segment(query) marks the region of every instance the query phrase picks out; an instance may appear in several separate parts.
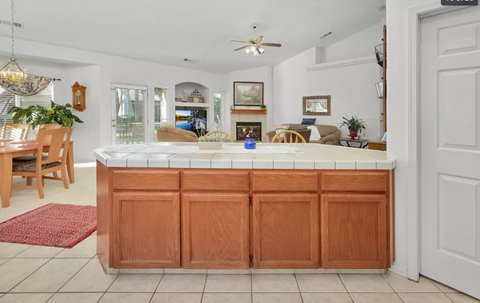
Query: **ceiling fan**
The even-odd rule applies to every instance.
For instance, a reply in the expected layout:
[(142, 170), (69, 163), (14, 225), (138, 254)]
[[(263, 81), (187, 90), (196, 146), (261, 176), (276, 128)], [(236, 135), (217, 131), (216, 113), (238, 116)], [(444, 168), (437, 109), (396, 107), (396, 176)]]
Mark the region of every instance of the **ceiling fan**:
[[(233, 42), (247, 43), (247, 45), (241, 47), (234, 50), (234, 51), (238, 51), (244, 49), (248, 55), (251, 51), (255, 57), (256, 56), (257, 56), (264, 53), (264, 46), (277, 47), (281, 47), (281, 44), (277, 43), (268, 43), (262, 42), (266, 39), (265, 38), (264, 36), (259, 36), (259, 37), (255, 39), (253, 38), (248, 41), (230, 40)], [(255, 31), (256, 27), (255, 23), (252, 27)]]

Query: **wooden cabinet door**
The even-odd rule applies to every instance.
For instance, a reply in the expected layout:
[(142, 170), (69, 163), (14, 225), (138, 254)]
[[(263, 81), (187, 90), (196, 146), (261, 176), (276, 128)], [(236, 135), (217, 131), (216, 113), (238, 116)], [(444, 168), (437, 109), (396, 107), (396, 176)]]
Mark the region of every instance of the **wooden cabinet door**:
[(113, 251), (114, 257), (113, 268), (171, 268), (180, 266), (180, 202), (178, 193), (132, 193), (126, 192), (124, 193), (114, 193), (113, 198), (113, 216), (114, 246)]
[(255, 194), (253, 200), (253, 247), (254, 253), (253, 262), (255, 268), (318, 268), (319, 263), (318, 214), (318, 198), (316, 194)]
[(321, 262), (322, 268), (334, 268), (363, 269), (386, 268), (386, 257), (387, 253), (386, 248), (386, 196), (378, 194), (326, 194), (321, 197), (321, 244), (322, 253)]
[(247, 194), (192, 193), (182, 194), (182, 264), (184, 268), (213, 268), (217, 269), (236, 268), (249, 268), (249, 198)]

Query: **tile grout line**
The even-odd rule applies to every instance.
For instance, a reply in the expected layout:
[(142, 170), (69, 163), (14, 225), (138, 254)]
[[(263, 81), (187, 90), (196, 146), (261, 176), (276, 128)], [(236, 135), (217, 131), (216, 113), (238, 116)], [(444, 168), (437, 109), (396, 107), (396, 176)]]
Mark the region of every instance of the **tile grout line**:
[[(34, 271), (26, 277), (20, 281), (20, 282), (16, 284), (10, 289), (9, 290), (7, 293), (11, 293), (12, 290), (20, 284), (22, 283), (31, 276), (47, 264), (53, 259), (48, 259), (48, 261), (46, 262), (41, 266)], [(13, 259), (14, 258), (10, 259), (13, 260)], [(40, 257), (39, 259), (41, 259)], [(8, 260), (7, 262), (9, 262)]]
[(154, 291), (150, 300), (149, 299), (149, 303), (152, 303), (150, 302), (154, 299), (153, 298), (157, 292), (158, 288), (164, 277), (164, 269), (162, 272), (162, 275), (159, 281), (159, 282), (156, 287)]
[(203, 289), (201, 298), (200, 303), (204, 302), (203, 301), (204, 296), (207, 282), (208, 278), (208, 270), (207, 273), (205, 277), (205, 282), (204, 287)]
[(250, 271), (251, 283), (251, 303), (255, 302), (254, 301), (254, 297), (253, 282), (253, 270)]
[[(61, 289), (72, 279), (86, 266), (89, 262), (95, 258), (95, 256), (90, 259), (74, 274), (73, 274), (71, 278), (66, 281), (52, 296), (48, 301), (47, 299), (47, 303), (57, 294), (58, 294)], [(53, 259), (54, 258), (50, 259), (53, 260)]]
[(351, 294), (345, 284), (340, 274), (337, 273), (337, 275), (339, 278), (346, 291), (350, 298), (352, 303), (354, 302), (354, 300), (351, 295)]
[(397, 292), (394, 287), (390, 284), (384, 276), (386, 274), (381, 274), (381, 276), (385, 282), (389, 285), (400, 300), (404, 303), (406, 303)]
[(299, 284), (297, 279), (297, 275), (295, 274), (295, 270), (294, 272), (294, 278), (296, 282), (298, 291), (300, 295), (301, 301), (303, 303), (304, 303), (304, 301), (302, 293), (300, 289)]

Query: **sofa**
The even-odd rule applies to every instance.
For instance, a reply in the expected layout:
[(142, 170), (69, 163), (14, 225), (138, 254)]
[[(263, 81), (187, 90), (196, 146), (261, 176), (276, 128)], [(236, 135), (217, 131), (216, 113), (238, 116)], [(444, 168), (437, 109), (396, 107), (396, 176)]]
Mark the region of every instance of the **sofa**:
[[(325, 144), (332, 145), (338, 145), (338, 140), (341, 136), (341, 132), (339, 128), (333, 125), (326, 125), (314, 124), (313, 126), (317, 127), (320, 134), (321, 138), (320, 140), (309, 140), (305, 138), (309, 143)], [(284, 126), (288, 126), (289, 130), (291, 128), (298, 132), (295, 127), (301, 126), (305, 126), (307, 127), (312, 125), (292, 124), (284, 124)], [(266, 134), (270, 143), (277, 132), (271, 131)]]
[(171, 126), (173, 127), (162, 127), (157, 130), (157, 141), (160, 142), (198, 142), (198, 138), (196, 134), (190, 131), (175, 127)]

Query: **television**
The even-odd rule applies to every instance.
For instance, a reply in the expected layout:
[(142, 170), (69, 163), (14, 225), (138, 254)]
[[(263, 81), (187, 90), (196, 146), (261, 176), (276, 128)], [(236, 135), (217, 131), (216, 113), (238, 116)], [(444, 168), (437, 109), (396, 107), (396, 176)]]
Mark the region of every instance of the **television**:
[(207, 110), (176, 110), (175, 119), (175, 126), (179, 128), (195, 132), (202, 130), (207, 132), (207, 124), (208, 126), (207, 117)]

